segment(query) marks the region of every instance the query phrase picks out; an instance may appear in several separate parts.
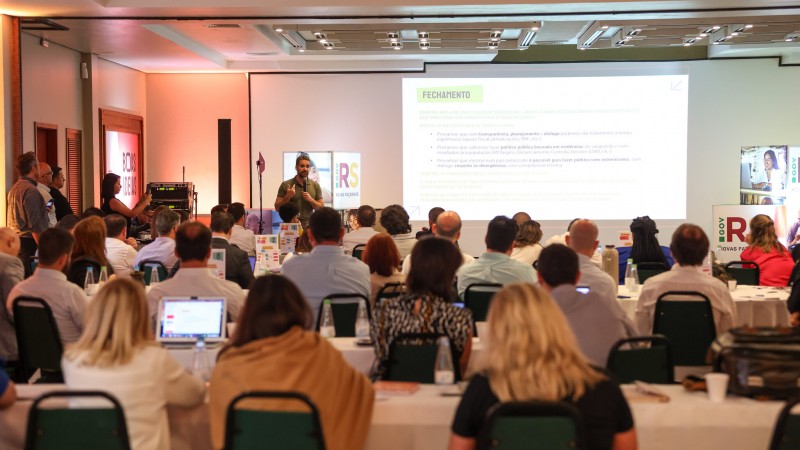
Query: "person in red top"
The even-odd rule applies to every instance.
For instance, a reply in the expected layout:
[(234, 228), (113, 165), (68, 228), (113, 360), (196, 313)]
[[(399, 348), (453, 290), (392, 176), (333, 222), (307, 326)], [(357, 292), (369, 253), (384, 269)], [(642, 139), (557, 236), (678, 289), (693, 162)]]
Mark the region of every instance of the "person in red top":
[(794, 262), (789, 251), (778, 241), (773, 220), (767, 215), (760, 214), (753, 217), (750, 222), (750, 232), (745, 239), (749, 245), (740, 255), (741, 261), (753, 261), (759, 265), (760, 273), (760, 286), (787, 286), (791, 272), (794, 266)]

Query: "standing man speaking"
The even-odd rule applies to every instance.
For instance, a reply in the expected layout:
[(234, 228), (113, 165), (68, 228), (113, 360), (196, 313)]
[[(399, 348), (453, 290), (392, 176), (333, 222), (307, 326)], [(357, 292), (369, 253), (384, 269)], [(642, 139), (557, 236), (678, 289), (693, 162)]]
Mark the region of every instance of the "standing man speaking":
[(317, 182), (308, 179), (311, 163), (309, 156), (305, 154), (302, 154), (296, 158), (296, 164), (295, 168), (297, 172), (295, 176), (281, 183), (274, 206), (276, 210), (286, 203), (292, 202), (298, 207), (299, 213), (299, 219), (304, 229), (307, 227), (308, 221), (312, 212), (323, 206), (322, 195), (322, 190)]

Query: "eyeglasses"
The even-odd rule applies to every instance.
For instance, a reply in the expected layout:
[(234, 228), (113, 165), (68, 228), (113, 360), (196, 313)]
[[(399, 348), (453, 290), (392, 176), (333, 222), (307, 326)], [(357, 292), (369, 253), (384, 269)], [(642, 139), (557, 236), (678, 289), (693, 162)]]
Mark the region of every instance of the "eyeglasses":
[(52, 173), (54, 172), (49, 172), (44, 174), (41, 176), (46, 176), (54, 174)]

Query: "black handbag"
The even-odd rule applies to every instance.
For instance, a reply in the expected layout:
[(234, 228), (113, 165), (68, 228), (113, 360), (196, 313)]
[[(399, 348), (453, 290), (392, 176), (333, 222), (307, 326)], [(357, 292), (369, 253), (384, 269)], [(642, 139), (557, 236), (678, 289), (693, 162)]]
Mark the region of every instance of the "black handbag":
[(714, 353), (714, 371), (729, 374), (730, 379), (728, 391), (736, 395), (763, 398), (782, 399), (800, 395), (800, 329), (763, 327), (763, 328), (740, 327), (732, 329), (715, 340), (711, 347)]

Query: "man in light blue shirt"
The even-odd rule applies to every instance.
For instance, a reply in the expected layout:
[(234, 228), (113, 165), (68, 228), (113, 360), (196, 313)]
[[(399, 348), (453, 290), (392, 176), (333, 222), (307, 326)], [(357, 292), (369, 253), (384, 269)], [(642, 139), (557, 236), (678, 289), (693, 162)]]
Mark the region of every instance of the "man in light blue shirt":
[(368, 266), (356, 258), (345, 255), (343, 250), (339, 247), (339, 242), (344, 233), (340, 214), (332, 208), (323, 207), (311, 214), (307, 231), (313, 248), (310, 253), (294, 256), (282, 266), (282, 273), (296, 284), (307, 300), (316, 317), (325, 296), (336, 293), (358, 293), (370, 298), (370, 272)]
[(536, 275), (532, 266), (513, 260), (509, 256), (513, 249), (518, 227), (515, 221), (505, 216), (497, 216), (489, 223), (485, 241), (488, 250), (472, 263), (462, 266), (457, 273), (457, 286), (459, 297), (463, 298), (464, 293), (468, 286), (475, 283), (490, 283), (509, 284), (519, 282), (535, 283)]

